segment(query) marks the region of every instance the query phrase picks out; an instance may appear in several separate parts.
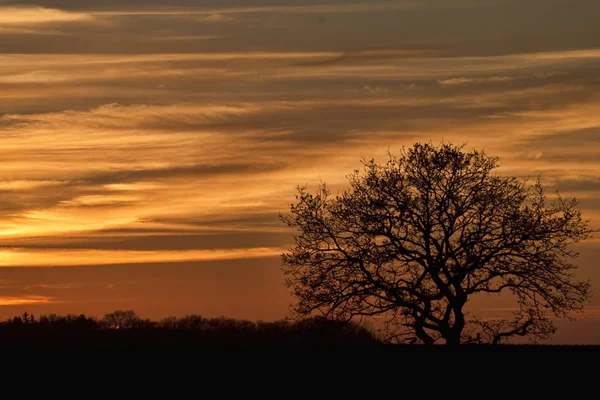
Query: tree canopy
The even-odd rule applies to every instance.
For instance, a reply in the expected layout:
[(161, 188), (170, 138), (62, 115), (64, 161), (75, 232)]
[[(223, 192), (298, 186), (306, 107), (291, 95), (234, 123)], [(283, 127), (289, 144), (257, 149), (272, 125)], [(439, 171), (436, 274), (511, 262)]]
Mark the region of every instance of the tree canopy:
[[(499, 159), (477, 150), (466, 151), (465, 146), (417, 144), (396, 156), (391, 153), (386, 164), (363, 160), (363, 168), (348, 175), (349, 187), (334, 197), (324, 183), (314, 195), (305, 186), (300, 187), (288, 214), (280, 216), (287, 225), (296, 229), (295, 245), (281, 256), (287, 284), (297, 300), (293, 310), (299, 315), (319, 314), (338, 319), (376, 316), (385, 320), (390, 340), (424, 344), (499, 343), (512, 336), (527, 336), (535, 340), (549, 337), (555, 330), (552, 319), (556, 317), (572, 318), (572, 312), (580, 309), (591, 295), (589, 282), (576, 280), (576, 266), (568, 260), (578, 255), (569, 246), (589, 237), (594, 232), (582, 217), (576, 199), (562, 197), (558, 193), (549, 200), (542, 182), (503, 176), (497, 173)], [(477, 294), (510, 292), (518, 305), (512, 319), (488, 320), (465, 313), (465, 304)]]

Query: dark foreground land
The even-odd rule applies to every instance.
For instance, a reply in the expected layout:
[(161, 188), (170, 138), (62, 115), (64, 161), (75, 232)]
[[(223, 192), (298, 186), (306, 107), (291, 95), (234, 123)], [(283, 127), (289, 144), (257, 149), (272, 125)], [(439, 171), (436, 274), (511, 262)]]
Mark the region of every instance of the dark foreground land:
[[(168, 398), (187, 397), (191, 387), (209, 394), (207, 387), (214, 385), (223, 396), (240, 391), (246, 398), (272, 391), (280, 397), (283, 391), (292, 398), (297, 397), (299, 391), (305, 390), (310, 398), (340, 398), (342, 393), (372, 397), (386, 392), (398, 385), (409, 387), (418, 381), (428, 392), (448, 388), (441, 382), (451, 380), (453, 375), (462, 376), (471, 392), (475, 386), (493, 387), (496, 394), (498, 383), (508, 377), (537, 390), (541, 381), (555, 392), (554, 382), (595, 382), (595, 370), (600, 354), (600, 346), (533, 346), (529, 345), (434, 347), (415, 345), (386, 345), (371, 331), (359, 325), (316, 318), (297, 321), (253, 322), (222, 318), (209, 319), (198, 316), (171, 318), (156, 322), (138, 319), (132, 312), (115, 312), (101, 320), (80, 316), (17, 317), (0, 324), (0, 355), (6, 372), (3, 376), (5, 385), (14, 386), (14, 379), (26, 377), (31, 386), (48, 388), (67, 385), (72, 390), (111, 389), (111, 396), (130, 390), (138, 399), (145, 390), (155, 398), (161, 389)], [(40, 386), (39, 379), (49, 379), (47, 386)], [(514, 392), (514, 385), (505, 387)]]
[(431, 347), (419, 345), (385, 345), (374, 332), (358, 324), (329, 320), (322, 318), (312, 318), (296, 321), (255, 322), (228, 318), (206, 318), (195, 315), (178, 318), (171, 317), (160, 321), (143, 320), (131, 311), (116, 311), (99, 320), (81, 315), (58, 316), (54, 315), (36, 317), (27, 313), (0, 323), (0, 349), (3, 353), (31, 351), (40, 353), (49, 352), (63, 354), (96, 351), (147, 352), (151, 353), (166, 352), (191, 354), (197, 352), (205, 355), (211, 352), (226, 352), (291, 353), (307, 356), (314, 353), (327, 353), (331, 352), (358, 355), (378, 354), (376, 355), (451, 353), (489, 354), (493, 353), (512, 354), (581, 354), (600, 353), (600, 346), (524, 345), (467, 345), (451, 348), (442, 345)]

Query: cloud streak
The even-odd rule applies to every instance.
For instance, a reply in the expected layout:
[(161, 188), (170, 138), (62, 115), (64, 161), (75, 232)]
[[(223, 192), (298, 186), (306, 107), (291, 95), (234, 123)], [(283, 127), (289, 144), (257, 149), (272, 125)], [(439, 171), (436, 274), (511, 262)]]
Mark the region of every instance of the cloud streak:
[(263, 258), (277, 256), (284, 250), (280, 248), (248, 248), (246, 249), (229, 249), (225, 250), (219, 249), (204, 250), (168, 251), (118, 251), (96, 250), (72, 250), (66, 251), (47, 250), (43, 251), (43, 257), (37, 252), (22, 250), (0, 251), (0, 257), (3, 261), (1, 267), (68, 267), (100, 265), (159, 263), (171, 262), (210, 261)]
[(52, 297), (40, 296), (30, 296), (12, 297), (0, 296), (0, 307), (5, 306), (12, 306), (33, 305), (50, 304), (54, 303), (54, 299)]
[(0, 27), (8, 25), (11, 26), (33, 25), (55, 23), (88, 21), (94, 17), (90, 14), (78, 12), (69, 12), (58, 9), (54, 9), (41, 7), (5, 7), (0, 4)]

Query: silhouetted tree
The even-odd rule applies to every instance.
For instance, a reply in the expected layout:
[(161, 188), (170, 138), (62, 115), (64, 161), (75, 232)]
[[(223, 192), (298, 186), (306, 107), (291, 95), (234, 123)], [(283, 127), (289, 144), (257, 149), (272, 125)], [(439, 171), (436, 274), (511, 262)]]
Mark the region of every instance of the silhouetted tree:
[(105, 315), (102, 321), (104, 325), (108, 328), (115, 329), (129, 329), (139, 327), (143, 321), (138, 317), (134, 311), (130, 310), (117, 310), (113, 312)]
[(36, 322), (35, 316), (34, 315), (29, 313), (26, 311), (22, 314), (21, 319), (24, 324), (35, 324)]
[(178, 321), (177, 317), (171, 316), (159, 320), (158, 325), (160, 328), (169, 329), (177, 329), (178, 327)]
[[(299, 188), (295, 203), (290, 206), (291, 214), (281, 216), (282, 220), (299, 231), (294, 246), (282, 255), (286, 283), (298, 300), (294, 310), (304, 316), (319, 313), (332, 318), (350, 319), (359, 316), (382, 316), (387, 322), (387, 332), (395, 335), (396, 340), (432, 344), (442, 341), (449, 345), (472, 342), (497, 343), (513, 335), (529, 336), (534, 340), (545, 338), (554, 332), (552, 316), (571, 318), (571, 311), (578, 310), (589, 297), (589, 283), (576, 281), (574, 277), (575, 266), (566, 260), (578, 255), (567, 247), (590, 236), (592, 231), (582, 218), (575, 199), (559, 197), (549, 202), (539, 178), (534, 184), (515, 178), (499, 176), (493, 172), (499, 166), (497, 158), (475, 150), (466, 153), (463, 146), (422, 144), (418, 143), (398, 156), (390, 155), (388, 163), (380, 165), (373, 160), (363, 162), (364, 168), (349, 175), (350, 188), (333, 197), (324, 183), (314, 196), (304, 187)], [(481, 293), (498, 293), (511, 291), (519, 305), (513, 319), (492, 321), (466, 318), (464, 306), (474, 296)]]

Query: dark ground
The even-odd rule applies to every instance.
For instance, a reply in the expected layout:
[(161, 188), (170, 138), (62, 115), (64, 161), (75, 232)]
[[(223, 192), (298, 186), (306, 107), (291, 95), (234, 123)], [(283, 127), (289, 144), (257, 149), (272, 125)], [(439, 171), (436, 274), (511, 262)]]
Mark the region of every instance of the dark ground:
[(115, 321), (109, 318), (100, 321), (83, 316), (40, 318), (25, 315), (0, 323), (0, 356), (5, 366), (24, 365), (27, 370), (34, 368), (48, 368), (52, 370), (68, 364), (72, 368), (93, 366), (114, 369), (142, 368), (167, 369), (223, 369), (240, 368), (245, 371), (257, 371), (264, 367), (285, 373), (286, 368), (335, 369), (352, 375), (379, 368), (388, 371), (407, 369), (429, 373), (455, 369), (464, 364), (471, 373), (486, 371), (482, 366), (500, 367), (506, 363), (510, 370), (519, 374), (531, 370), (548, 370), (562, 368), (571, 371), (581, 367), (584, 372), (593, 371), (588, 366), (595, 366), (600, 359), (600, 346), (514, 345), (489, 346), (481, 345), (464, 345), (456, 348), (382, 344), (373, 332), (355, 324), (316, 318), (297, 321), (253, 322), (222, 318), (209, 319), (198, 316), (190, 316), (157, 322), (135, 319)]

